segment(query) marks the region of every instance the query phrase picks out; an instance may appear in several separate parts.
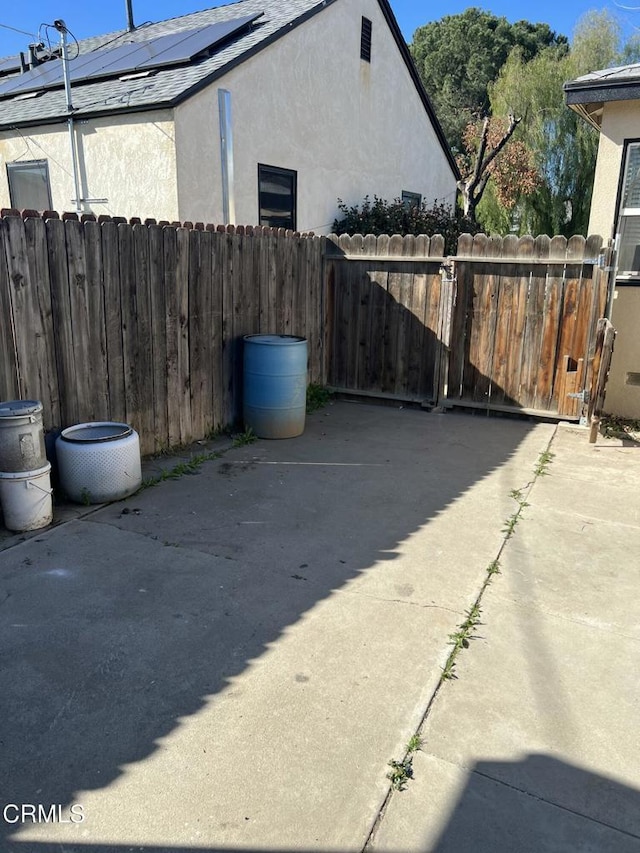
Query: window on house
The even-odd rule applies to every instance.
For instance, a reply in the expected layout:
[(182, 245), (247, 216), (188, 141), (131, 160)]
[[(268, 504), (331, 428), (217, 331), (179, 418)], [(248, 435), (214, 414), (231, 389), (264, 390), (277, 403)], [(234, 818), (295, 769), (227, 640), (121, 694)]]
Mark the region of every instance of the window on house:
[(361, 32), (361, 48), (360, 55), (362, 60), (369, 62), (371, 61), (372, 29), (372, 21), (365, 17), (362, 17)]
[(291, 170), (258, 164), (259, 213), (259, 225), (277, 228), (296, 229), (296, 213), (297, 173)]
[(406, 209), (415, 208), (419, 208), (422, 202), (422, 195), (418, 193), (402, 190), (401, 200), (403, 205)]
[(46, 210), (52, 207), (47, 160), (30, 161), (7, 163), (7, 171), (9, 186), (11, 206), (17, 209), (25, 209)]
[(640, 277), (640, 142), (629, 143), (626, 150), (618, 232), (618, 243), (617, 276), (623, 278)]

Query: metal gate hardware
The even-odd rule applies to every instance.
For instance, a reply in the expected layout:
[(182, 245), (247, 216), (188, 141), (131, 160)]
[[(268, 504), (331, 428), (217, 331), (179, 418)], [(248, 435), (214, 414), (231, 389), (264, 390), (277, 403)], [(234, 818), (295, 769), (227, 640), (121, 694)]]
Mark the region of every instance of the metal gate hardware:
[(570, 393), (567, 394), (568, 397), (576, 399), (580, 399), (585, 404), (589, 402), (590, 395), (588, 390), (584, 388), (584, 390), (580, 392)]

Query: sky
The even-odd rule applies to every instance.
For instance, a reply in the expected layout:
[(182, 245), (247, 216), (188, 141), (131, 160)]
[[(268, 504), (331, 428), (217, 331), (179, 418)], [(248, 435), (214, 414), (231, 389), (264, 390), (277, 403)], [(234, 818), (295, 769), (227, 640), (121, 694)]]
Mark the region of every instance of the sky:
[[(609, 9), (620, 21), (626, 37), (640, 26), (640, 0), (541, 0), (528, 4), (520, 0), (403, 0), (391, 0), (392, 7), (406, 40), (410, 42), (416, 27), (449, 15), (455, 15), (474, 5), (510, 21), (525, 20), (548, 23), (552, 29), (571, 38), (576, 22), (583, 14), (592, 9)], [(71, 32), (78, 38), (110, 32), (126, 26), (126, 0), (32, 0), (25, 3), (5, 1), (0, 4), (0, 57), (23, 51), (36, 33), (41, 23), (52, 23), (54, 19), (62, 18)], [(135, 24), (155, 21), (225, 4), (219, 0), (133, 0)], [(17, 33), (5, 27), (12, 27), (25, 33)]]

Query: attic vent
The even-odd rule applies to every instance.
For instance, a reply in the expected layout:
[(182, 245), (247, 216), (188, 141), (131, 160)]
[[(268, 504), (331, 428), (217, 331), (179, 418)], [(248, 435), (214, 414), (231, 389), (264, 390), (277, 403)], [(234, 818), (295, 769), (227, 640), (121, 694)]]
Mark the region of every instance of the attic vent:
[(371, 61), (372, 26), (372, 21), (365, 17), (362, 17), (361, 34), (361, 50), (360, 55), (362, 60), (369, 62)]

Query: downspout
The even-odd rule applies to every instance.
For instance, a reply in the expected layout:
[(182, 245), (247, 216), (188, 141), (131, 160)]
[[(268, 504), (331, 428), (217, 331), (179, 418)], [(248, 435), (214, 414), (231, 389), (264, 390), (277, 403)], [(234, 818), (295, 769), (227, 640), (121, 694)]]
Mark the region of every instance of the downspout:
[(67, 121), (71, 154), (75, 196), (75, 206), (78, 213), (82, 211), (78, 169), (77, 154), (75, 140), (75, 135), (69, 71), (68, 66), (67, 43), (67, 30), (66, 26), (62, 20), (55, 20), (54, 27), (60, 32), (61, 38), (61, 58), (63, 65), (63, 71), (67, 110), (69, 115)]
[(222, 196), (223, 206), (223, 224), (235, 224), (234, 172), (233, 145), (231, 111), (231, 93), (223, 89), (218, 89), (219, 120), (220, 128), (221, 158)]

